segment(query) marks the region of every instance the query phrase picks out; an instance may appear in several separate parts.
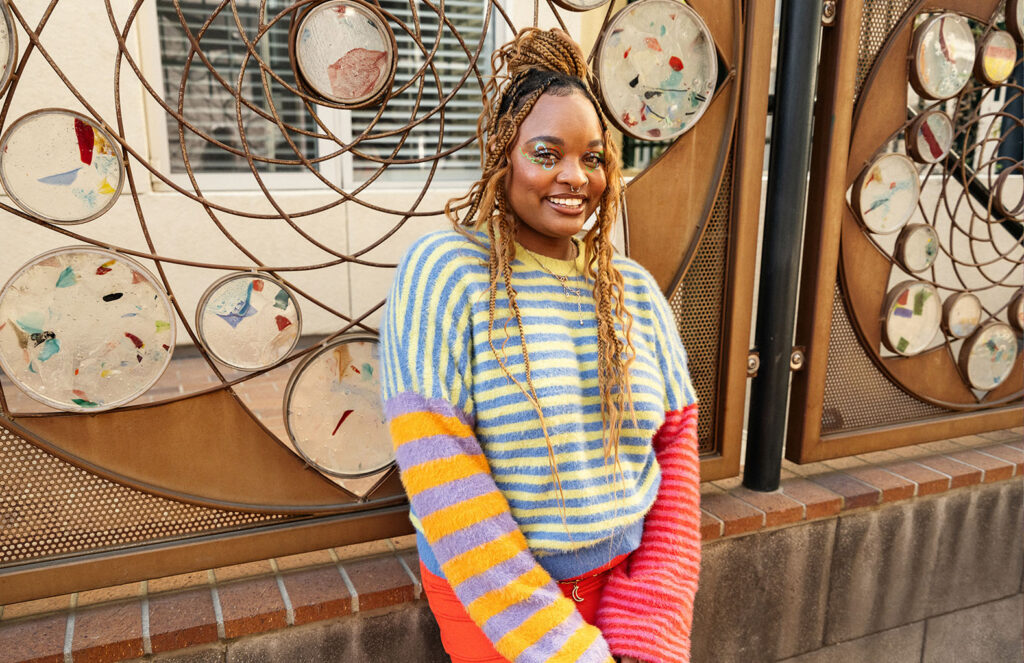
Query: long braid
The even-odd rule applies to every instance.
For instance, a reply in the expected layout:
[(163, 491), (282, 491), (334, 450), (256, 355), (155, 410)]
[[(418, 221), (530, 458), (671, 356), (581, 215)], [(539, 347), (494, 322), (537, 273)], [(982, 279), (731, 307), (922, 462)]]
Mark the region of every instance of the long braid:
[[(622, 179), (617, 149), (592, 90), (594, 78), (577, 46), (555, 32), (528, 27), (492, 54), (492, 71), (507, 73), (491, 77), (483, 87), (483, 109), (478, 121), (482, 174), (464, 196), (447, 201), (444, 210), (456, 230), (475, 243), (481, 243), (464, 229), (485, 227), (489, 241), (488, 250), (489, 293), (488, 344), (502, 371), (523, 393), (536, 412), (548, 448), (550, 468), (559, 493), (561, 518), (566, 523), (565, 500), (555, 461), (555, 455), (533, 379), (521, 314), (512, 281), (517, 222), (511, 214), (504, 187), (510, 168), (509, 156), (522, 122), (545, 92), (564, 94), (579, 90), (593, 104), (604, 132), (606, 186), (597, 215), (597, 223), (585, 234), (585, 277), (592, 282), (598, 326), (598, 370), (600, 389), (604, 459), (614, 458), (615, 473), (623, 477), (617, 449), (626, 412), (630, 413), (636, 426), (629, 372), (635, 353), (631, 339), (632, 317), (625, 305), (625, 288), (621, 273), (614, 267), (611, 231), (617, 218)], [(508, 369), (504, 347), (509, 338), (507, 328), (513, 317), (518, 328), (526, 382), (524, 386)], [(499, 277), (503, 283), (511, 317), (505, 319), (505, 337), (500, 350), (493, 343)]]

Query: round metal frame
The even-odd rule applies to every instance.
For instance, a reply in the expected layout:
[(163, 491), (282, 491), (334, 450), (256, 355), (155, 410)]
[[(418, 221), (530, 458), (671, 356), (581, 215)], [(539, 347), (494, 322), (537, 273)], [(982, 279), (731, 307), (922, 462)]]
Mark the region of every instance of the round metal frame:
[[(955, 133), (952, 121), (945, 112), (934, 107), (917, 115), (905, 132), (905, 143), (909, 154), (915, 161), (926, 164), (935, 163), (945, 158), (951, 148)], [(939, 140), (932, 128), (933, 119), (938, 119), (949, 139), (943, 144)], [(919, 138), (923, 136), (930, 149), (926, 152), (922, 150)], [(939, 154), (935, 155), (934, 148), (939, 147)]]
[(7, 89), (11, 82), (18, 54), (18, 38), (10, 8), (6, 0), (0, 0), (0, 14), (8, 35), (8, 60), (6, 65), (0, 75), (0, 96), (6, 93)]
[(38, 255), (27, 262), (12, 275), (0, 290), (0, 303), (1, 305), (8, 290), (22, 274), (38, 264), (58, 255), (69, 253), (91, 253), (127, 264), (134, 271), (142, 275), (157, 293), (167, 313), (170, 335), (167, 351), (163, 363), (148, 382), (129, 396), (95, 407), (85, 407), (58, 401), (37, 393), (19, 381), (16, 373), (0, 351), (0, 368), (22, 392), (34, 400), (54, 408), (67, 412), (96, 413), (110, 410), (131, 402), (146, 393), (162, 376), (170, 362), (174, 351), (177, 334), (176, 318), (169, 297), (160, 285), (160, 281), (145, 267), (135, 260), (119, 252), (86, 245), (76, 245), (54, 249)]
[(892, 342), (888, 327), (892, 314), (893, 305), (901, 295), (914, 286), (921, 286), (930, 293), (932, 300), (938, 303), (940, 300), (938, 292), (934, 286), (928, 282), (912, 280), (906, 280), (895, 285), (886, 295), (883, 313), (883, 326), (882, 341), (884, 346), (893, 353), (906, 357), (912, 357), (920, 354), (928, 349), (940, 329), (942, 317), (940, 304), (933, 330), (927, 341), (916, 346), (900, 349), (898, 345)]
[[(718, 53), (712, 34), (701, 16), (690, 6), (671, 0), (638, 0), (617, 12), (607, 23), (600, 35), (594, 50), (594, 69), (599, 89), (599, 96), (606, 116), (617, 129), (634, 138), (646, 141), (663, 141), (672, 140), (684, 134), (696, 125), (709, 107), (716, 91), (718, 72)], [(698, 94), (704, 97), (693, 116), (681, 130), (655, 136), (637, 131), (620, 117), (620, 112), (615, 111), (615, 105), (609, 97), (609, 78), (604, 65), (609, 36), (621, 30), (621, 23), (630, 18), (632, 14), (643, 11), (654, 6), (669, 4), (681, 14), (686, 15), (696, 26), (704, 38), (708, 47), (709, 76), (708, 89)]]
[[(965, 341), (960, 350), (958, 365), (964, 377), (971, 387), (980, 391), (990, 391), (1000, 385), (1012, 371), (1018, 355), (1017, 347), (1018, 343), (1016, 335), (1010, 326), (1000, 321), (992, 321), (980, 327)], [(994, 384), (980, 384), (974, 380), (970, 368), (970, 359), (978, 345), (991, 342), (991, 337), (995, 334), (1002, 332), (1009, 336), (1010, 341), (1007, 345), (1007, 351), (1012, 350), (1011, 357), (1006, 370)]]
[[(393, 84), (397, 69), (398, 51), (396, 38), (383, 13), (376, 7), (362, 0), (328, 0), (308, 5), (293, 22), (289, 33), (289, 54), (296, 80), (304, 90), (341, 108), (348, 109), (356, 109), (365, 108), (381, 101)], [(312, 84), (303, 63), (302, 50), (297, 40), (303, 33), (307, 23), (317, 12), (326, 11), (335, 7), (348, 7), (364, 13), (368, 17), (384, 38), (388, 61), (387, 74), (372, 91), (361, 97), (353, 99), (344, 99), (319, 88)]]
[[(229, 367), (244, 371), (256, 371), (269, 369), (286, 361), (298, 343), (302, 327), (302, 315), (298, 300), (292, 290), (280, 280), (270, 274), (263, 272), (233, 272), (218, 279), (208, 286), (198, 301), (195, 316), (196, 331), (199, 340), (210, 355), (219, 362)], [(227, 360), (213, 348), (207, 340), (204, 328), (204, 310), (215, 292), (222, 286), (235, 280), (259, 278), (266, 281), (286, 292), (295, 308), (296, 312), (296, 329), (294, 338), (280, 358), (268, 364), (256, 366), (242, 366)]]
[[(1009, 32), (1002, 30), (991, 30), (981, 41), (978, 47), (975, 59), (974, 76), (990, 85), (999, 85), (1006, 81), (1012, 74), (1013, 66), (1016, 61), (1016, 42)], [(1010, 62), (1010, 68), (1004, 73), (999, 71), (997, 75), (992, 75), (986, 63), (986, 52), (993, 47), (1009, 48), (1014, 55)], [(1000, 40), (1002, 44), (993, 43)]]
[[(118, 200), (122, 191), (126, 177), (126, 171), (123, 157), (117, 147), (119, 143), (107, 130), (85, 115), (68, 109), (56, 108), (45, 108), (32, 111), (20, 117), (9, 126), (0, 137), (0, 181), (13, 202), (27, 213), (42, 220), (61, 225), (76, 225), (88, 222), (105, 214)], [(40, 116), (49, 114), (64, 115), (83, 121), (100, 133), (113, 149), (118, 165), (119, 174), (117, 187), (105, 205), (96, 212), (84, 218), (69, 220), (56, 219), (42, 213), (23, 202), (12, 188), (7, 176), (5, 161), (8, 150), (8, 142), (23, 123)]]
[[(947, 297), (943, 304), (942, 329), (944, 333), (955, 338), (965, 338), (973, 334), (980, 325), (984, 312), (982, 305), (977, 296), (969, 292), (960, 292)], [(961, 330), (952, 324), (952, 319), (958, 307), (962, 307), (966, 301), (977, 312), (977, 318), (968, 329)]]
[[(974, 39), (967, 20), (959, 14), (948, 12), (927, 18), (915, 31), (912, 44), (910, 69), (910, 83), (916, 92), (922, 97), (939, 100), (953, 97), (960, 93), (969, 79), (974, 66), (976, 47), (972, 46), (970, 51), (971, 59), (963, 72), (957, 74), (964, 79), (953, 92), (947, 92), (930, 88), (928, 84), (928, 77), (923, 74), (921, 70), (923, 63), (921, 56), (922, 46), (932, 30), (937, 28), (941, 31), (947, 20), (957, 27), (953, 28), (962, 32), (960, 36), (971, 40), (973, 46)], [(943, 50), (947, 50), (949, 46), (943, 46)]]
[(1018, 42), (1024, 42), (1024, 0), (1006, 0), (1005, 7), (1005, 25)]
[[(319, 471), (330, 476), (345, 479), (357, 479), (373, 475), (385, 470), (394, 465), (394, 457), (379, 466), (359, 472), (349, 472), (323, 466), (308, 455), (294, 433), (289, 414), (293, 392), (306, 369), (325, 354), (344, 344), (362, 342), (375, 344), (379, 342), (376, 335), (369, 334), (353, 333), (340, 336), (324, 344), (314, 351), (306, 355), (293, 371), (286, 385), (283, 402), (283, 413), (286, 432), (296, 452), (308, 463)], [(385, 442), (390, 445), (390, 439)]]
[[(908, 273), (918, 273), (926, 270), (933, 265), (937, 256), (939, 241), (938, 237), (933, 228), (926, 224), (915, 223), (905, 225), (900, 232), (895, 247), (894, 254), (898, 262)], [(934, 244), (936, 251), (926, 258), (923, 265), (915, 265), (907, 253), (909, 245), (914, 236), (925, 232)]]
[[(904, 154), (890, 152), (881, 154), (872, 160), (860, 173), (854, 183), (851, 195), (851, 202), (857, 218), (866, 229), (875, 234), (886, 235), (894, 233), (902, 229), (913, 215), (915, 209), (920, 196), (920, 184), (918, 171), (912, 160)], [(865, 201), (862, 200), (864, 189), (874, 169), (886, 161), (902, 164), (908, 175), (912, 173), (913, 191), (912, 196), (915, 202), (908, 207), (909, 211), (896, 223), (891, 228), (874, 227), (865, 220), (865, 214), (870, 211), (873, 207), (865, 207)]]
[(608, 4), (609, 0), (552, 0), (555, 5), (567, 10), (577, 12), (583, 12), (598, 8)]

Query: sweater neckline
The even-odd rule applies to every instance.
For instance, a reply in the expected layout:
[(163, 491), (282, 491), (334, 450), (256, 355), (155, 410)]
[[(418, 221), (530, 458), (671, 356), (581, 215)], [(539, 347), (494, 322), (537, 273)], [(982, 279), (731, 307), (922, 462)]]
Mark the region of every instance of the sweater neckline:
[(527, 265), (531, 262), (538, 263), (543, 267), (559, 275), (571, 276), (583, 273), (584, 263), (584, 243), (574, 236), (571, 240), (576, 247), (576, 255), (574, 259), (570, 260), (557, 259), (531, 251), (519, 243), (515, 241), (517, 259)]

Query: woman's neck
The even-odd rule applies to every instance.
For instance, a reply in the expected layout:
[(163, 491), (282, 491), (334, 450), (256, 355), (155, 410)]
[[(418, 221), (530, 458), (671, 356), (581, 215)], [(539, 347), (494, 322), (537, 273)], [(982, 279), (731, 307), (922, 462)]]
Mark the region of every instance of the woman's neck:
[(550, 237), (534, 232), (524, 232), (521, 227), (516, 234), (515, 240), (522, 246), (533, 253), (558, 260), (569, 261), (574, 260), (577, 256), (578, 248), (572, 237)]

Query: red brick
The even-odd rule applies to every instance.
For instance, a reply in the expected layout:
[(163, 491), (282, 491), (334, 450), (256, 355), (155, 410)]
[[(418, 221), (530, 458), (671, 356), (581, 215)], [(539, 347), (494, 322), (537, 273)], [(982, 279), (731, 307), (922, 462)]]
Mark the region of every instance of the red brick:
[(143, 656), (141, 601), (135, 600), (126, 603), (103, 605), (76, 612), (72, 645), (73, 660), (77, 663), (116, 661)]
[(411, 579), (394, 555), (344, 561), (343, 565), (358, 595), (359, 610), (366, 611), (414, 600), (414, 588)]
[(881, 493), (881, 503), (907, 499), (914, 496), (916, 489), (915, 483), (878, 467), (849, 468), (846, 473), (853, 477), (879, 489)]
[(723, 535), (728, 536), (750, 532), (757, 530), (764, 526), (765, 514), (747, 503), (727, 494), (704, 494), (701, 500), (701, 508), (719, 518), (723, 523)]
[(216, 617), (210, 588), (203, 588), (181, 592), (151, 596), (149, 600), (149, 629), (153, 653), (173, 650), (218, 641)]
[(980, 470), (945, 456), (932, 456), (918, 459), (917, 462), (927, 467), (951, 477), (950, 488), (953, 489), (980, 483), (982, 474)]
[(1015, 474), (1018, 475), (1024, 473), (1024, 451), (1012, 447), (1007, 445), (997, 445), (978, 449), (979, 452), (1000, 458), (1014, 464), (1015, 466)]
[(721, 537), (724, 529), (724, 524), (720, 519), (701, 508), (701, 523), (700, 528), (702, 541), (710, 541)]
[(769, 492), (760, 492), (751, 490), (744, 487), (738, 487), (731, 490), (730, 494), (750, 504), (765, 513), (765, 527), (772, 527), (799, 521), (803, 519), (805, 510), (803, 505), (779, 491)]
[(917, 484), (917, 497), (944, 492), (950, 488), (950, 477), (911, 461), (905, 461), (884, 466), (886, 470), (903, 477)]
[(274, 577), (258, 577), (217, 586), (224, 623), (225, 636), (230, 638), (282, 628), (287, 625), (287, 616), (284, 602)]
[(320, 621), (346, 615), (352, 612), (351, 596), (336, 566), (331, 565), (322, 567), (299, 570), (282, 575), (294, 612), (294, 621), (296, 625), (316, 621)]
[(789, 497), (803, 504), (805, 508), (805, 519), (810, 520), (832, 516), (839, 513), (842, 508), (843, 500), (841, 496), (819, 485), (807, 480), (798, 478), (784, 481), (781, 485), (780, 490)]
[(856, 479), (846, 473), (835, 472), (813, 476), (810, 480), (842, 496), (843, 500), (842, 510), (846, 510), (879, 504), (881, 494), (881, 490)]
[(29, 619), (0, 625), (0, 663), (63, 663), (64, 659), (63, 653), (67, 620), (67, 615), (60, 614)]
[(1011, 478), (1015, 472), (1013, 463), (979, 453), (973, 449), (947, 454), (952, 458), (983, 470), (983, 482), (988, 483), (999, 481)]

